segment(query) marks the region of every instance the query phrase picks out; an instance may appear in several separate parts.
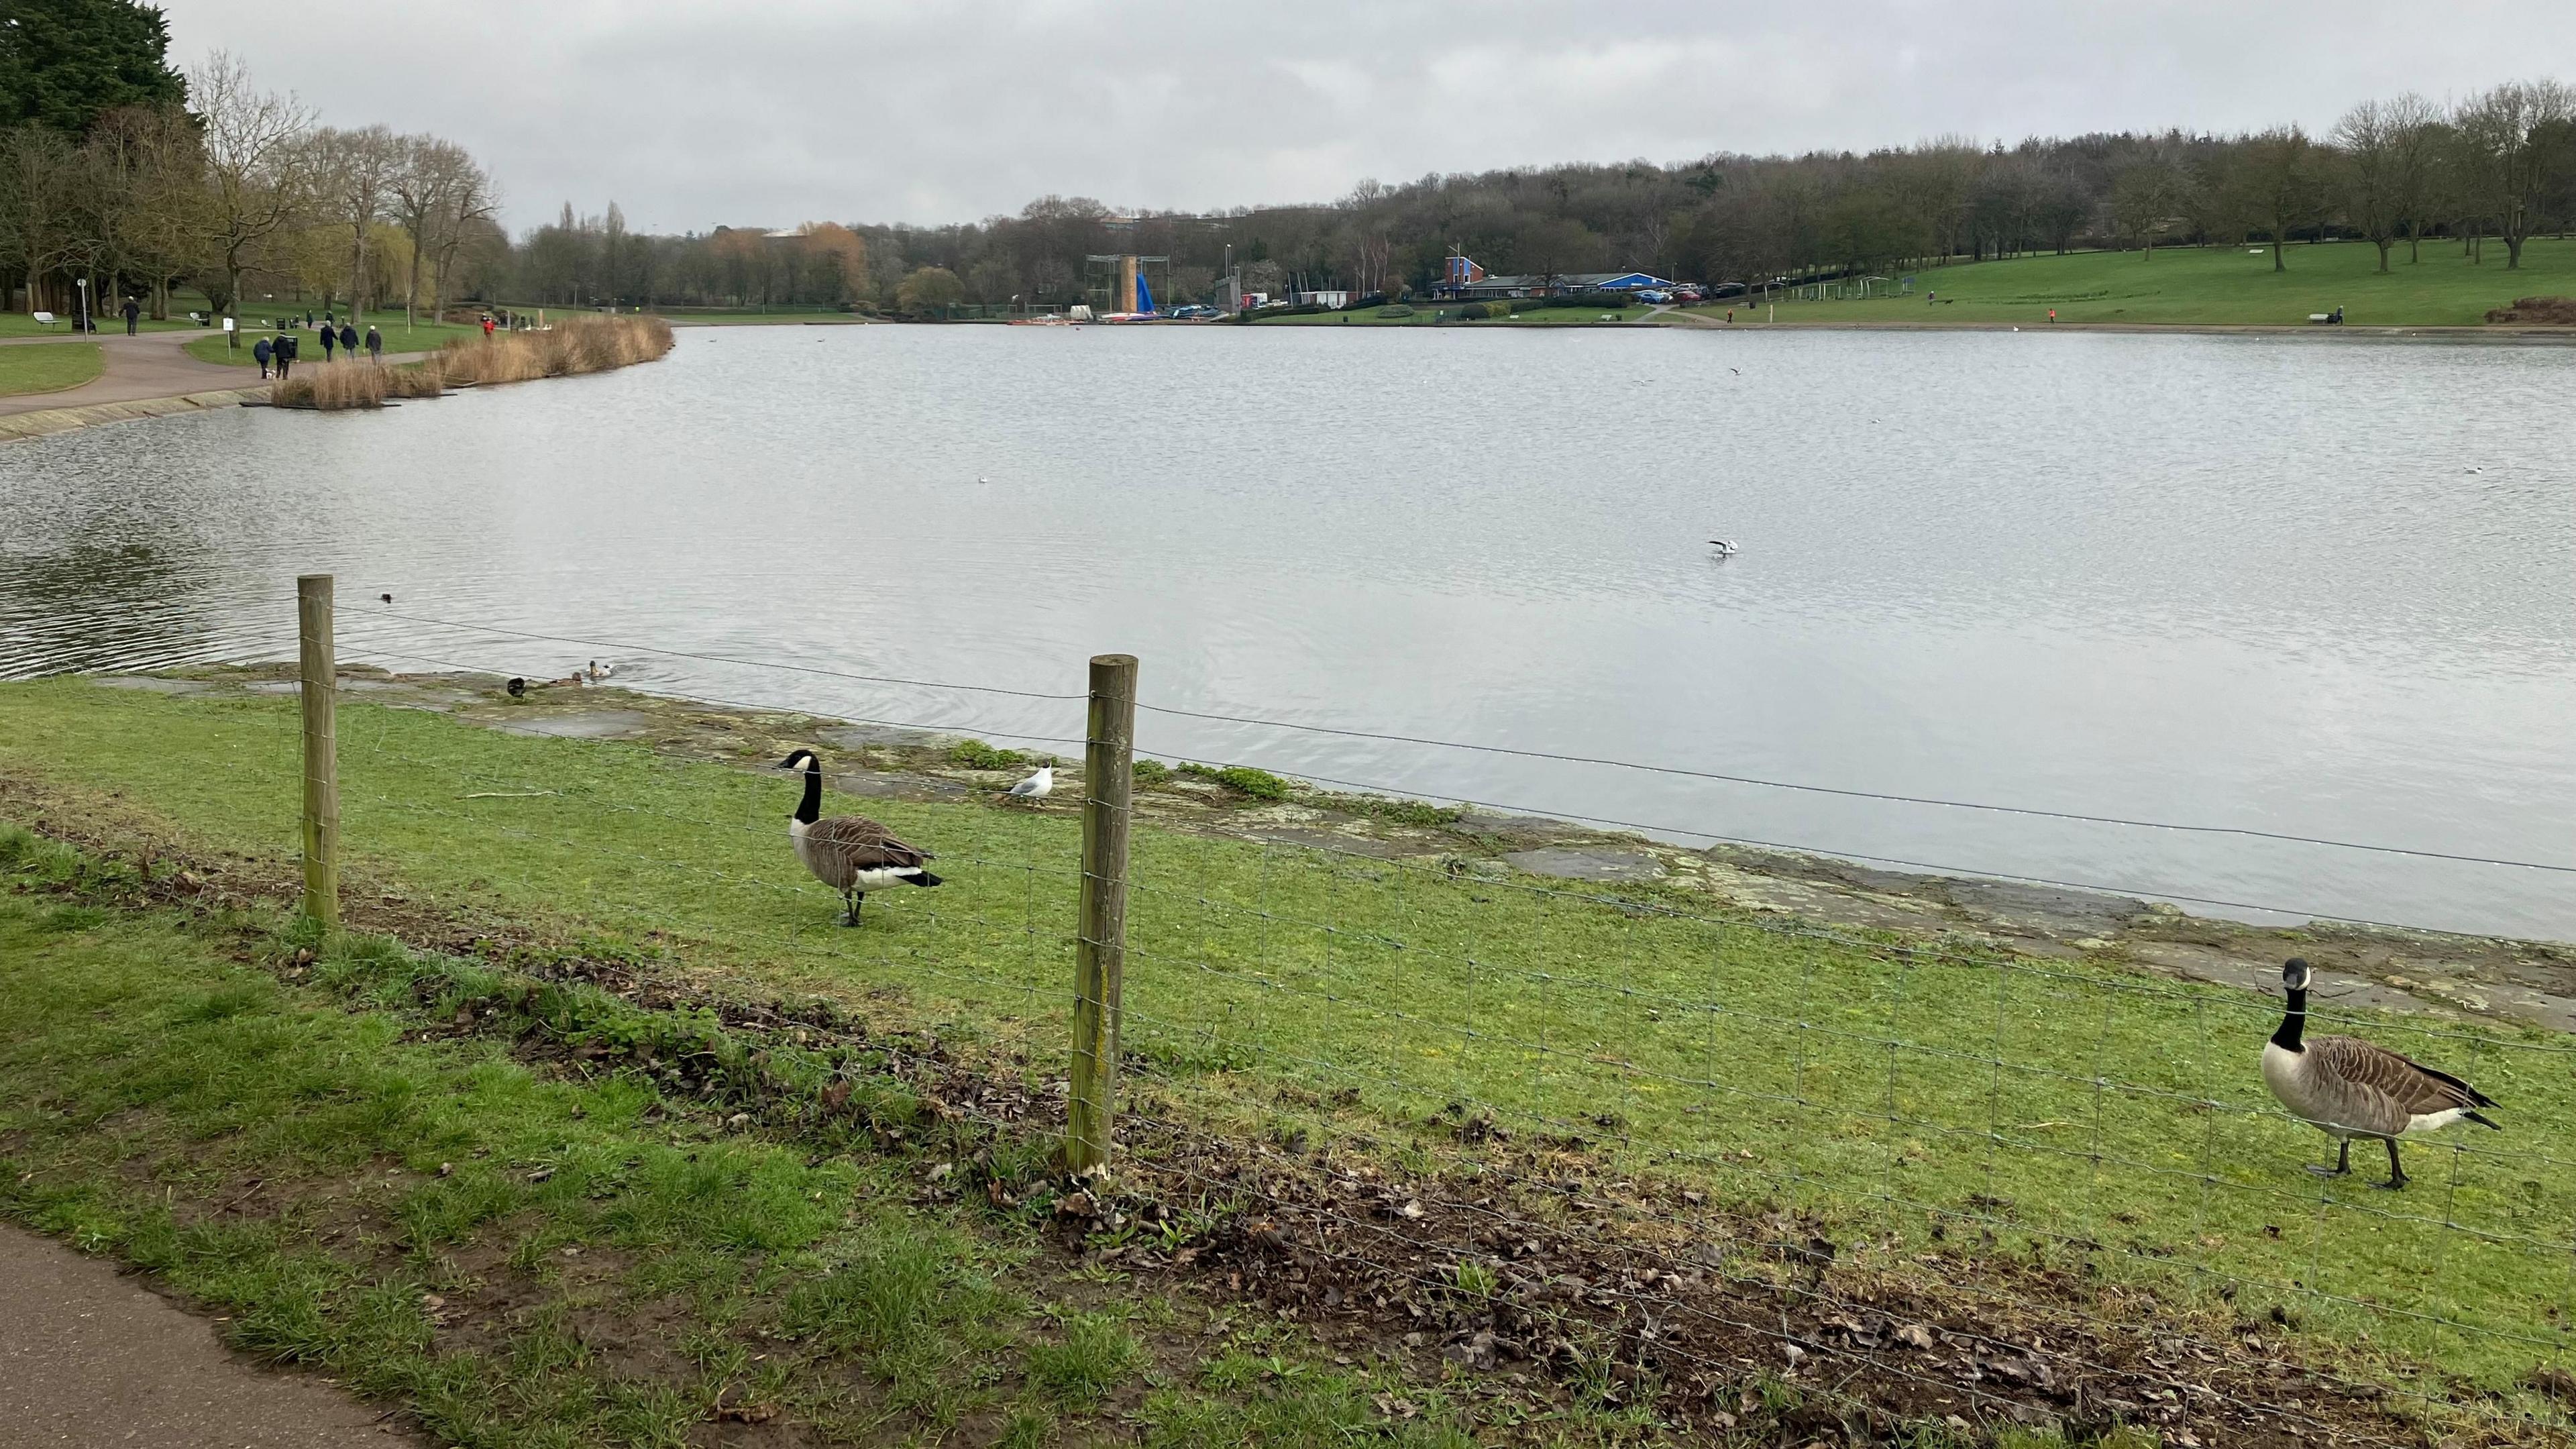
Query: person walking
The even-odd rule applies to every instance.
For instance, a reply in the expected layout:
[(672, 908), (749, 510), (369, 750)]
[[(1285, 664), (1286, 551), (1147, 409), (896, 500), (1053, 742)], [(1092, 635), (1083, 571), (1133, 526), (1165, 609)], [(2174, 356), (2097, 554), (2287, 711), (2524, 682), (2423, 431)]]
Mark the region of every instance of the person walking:
[(380, 363), (382, 358), (383, 342), (378, 328), (372, 323), (364, 336), (365, 346), (371, 361)]
[(276, 339), (272, 354), (275, 365), (277, 379), (282, 381), (287, 378), (299, 347), (299, 338), (290, 332), (281, 332)]
[(493, 317), (486, 313), (481, 319), (481, 328), (487, 341), (492, 337), (495, 325)]
[(127, 335), (132, 336), (137, 335), (140, 309), (138, 302), (130, 296), (124, 301), (121, 311), (126, 324)]
[(314, 319), (313, 314), (309, 308), (304, 316), (304, 324), (307, 329), (311, 329), (314, 324)]
[(271, 342), (265, 337), (255, 342), (252, 349), (254, 359), (260, 368), (260, 375), (263, 380), (268, 380), (270, 376), (270, 367), (273, 350)]
[(354, 361), (358, 351), (359, 337), (353, 325), (345, 320), (339, 328), (339, 342), (345, 356)]
[(326, 363), (332, 360), (334, 347), (337, 341), (337, 333), (327, 316), (318, 330), (319, 339), (324, 353)]

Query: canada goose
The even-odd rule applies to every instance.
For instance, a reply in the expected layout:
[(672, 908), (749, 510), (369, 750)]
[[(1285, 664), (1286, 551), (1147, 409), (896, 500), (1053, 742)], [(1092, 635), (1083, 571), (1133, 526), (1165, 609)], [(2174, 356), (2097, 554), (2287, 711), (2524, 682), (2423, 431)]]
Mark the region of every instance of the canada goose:
[(391, 604), (395, 601), (392, 593), (383, 593), (379, 595), (381, 603)]
[(847, 908), (841, 924), (857, 926), (865, 892), (899, 883), (932, 888), (944, 882), (923, 865), (933, 855), (901, 841), (879, 823), (854, 815), (819, 818), (823, 777), (818, 759), (812, 751), (799, 749), (780, 763), (780, 769), (803, 769), (803, 793), (788, 829), (799, 858), (819, 881), (843, 893)]
[(2282, 969), (2288, 1007), (2282, 1022), (2263, 1050), (2263, 1073), (2270, 1090), (2289, 1112), (2339, 1139), (2339, 1157), (2334, 1169), (2313, 1165), (2308, 1170), (2328, 1177), (2350, 1173), (2349, 1146), (2355, 1136), (2384, 1141), (2392, 1170), (2386, 1188), (2402, 1188), (2407, 1180), (2399, 1160), (2398, 1136), (2410, 1131), (2428, 1131), (2464, 1119), (2502, 1130), (2474, 1109), (2496, 1104), (2464, 1081), (2354, 1036), (2326, 1035), (2303, 1039), (2311, 970), (2304, 959), (2291, 958)]
[(1006, 798), (1035, 802), (1046, 798), (1053, 789), (1052, 764), (1040, 767), (1035, 773), (1013, 785), (1006, 793)]

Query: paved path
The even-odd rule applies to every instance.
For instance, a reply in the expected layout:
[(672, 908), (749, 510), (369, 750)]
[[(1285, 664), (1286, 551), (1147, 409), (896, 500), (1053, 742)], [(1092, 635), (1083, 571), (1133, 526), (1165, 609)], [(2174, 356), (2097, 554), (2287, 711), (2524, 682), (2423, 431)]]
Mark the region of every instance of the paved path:
[(316, 1378), (264, 1371), (220, 1346), (209, 1323), (183, 1312), (109, 1266), (14, 1227), (0, 1226), (0, 1449), (90, 1449), (400, 1449), (420, 1441), (379, 1421), (378, 1413)]
[[(200, 331), (145, 333), (132, 337), (102, 333), (94, 339), (103, 349), (104, 366), (100, 378), (77, 387), (53, 392), (0, 396), (0, 417), (41, 410), (82, 407), (100, 403), (124, 402), (259, 385), (257, 369), (201, 362), (181, 350), (183, 344), (207, 333)], [(73, 336), (58, 340), (50, 338), (10, 339), (1, 345), (54, 345), (82, 339)]]

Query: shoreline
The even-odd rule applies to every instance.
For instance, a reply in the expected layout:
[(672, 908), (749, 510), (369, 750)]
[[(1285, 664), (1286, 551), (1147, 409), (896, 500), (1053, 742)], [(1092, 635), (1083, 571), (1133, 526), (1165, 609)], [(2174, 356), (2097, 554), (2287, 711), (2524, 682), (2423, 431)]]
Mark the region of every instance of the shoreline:
[[(1697, 848), (1560, 820), (1459, 806), (1441, 823), (1364, 808), (1378, 798), (1337, 794), (1289, 777), (1296, 791), (1284, 802), (1247, 801), (1212, 783), (1177, 772), (1138, 791), (1138, 816), (1175, 830), (1390, 860), (1436, 861), (1455, 871), (1527, 884), (1556, 880), (1624, 886), (1778, 923), (1784, 932), (1863, 932), (1926, 947), (1994, 949), (2043, 960), (2082, 962), (2266, 994), (2275, 990), (2282, 958), (2303, 954), (2339, 999), (2361, 1007), (2448, 1020), (2473, 1018), (2576, 1035), (2576, 944), (2317, 921), (2274, 927), (2190, 914), (2175, 906), (2131, 897), (1993, 878), (1898, 871), (1807, 853), (1720, 844)], [(478, 727), (573, 740), (626, 742), (682, 759), (739, 765), (743, 721), (758, 720), (769, 733), (802, 734), (827, 752), (834, 787), (862, 796), (937, 801), (1003, 788), (1019, 774), (960, 766), (949, 752), (965, 735), (860, 724), (796, 711), (721, 706), (613, 685), (536, 685), (522, 701), (506, 697), (499, 676), (449, 672), (396, 674), (369, 666), (343, 666), (342, 691), (371, 703), (429, 710)], [(269, 664), (88, 677), (99, 687), (222, 699), (293, 693), (295, 665)], [(1058, 761), (1059, 795), (1079, 798), (1080, 760)]]

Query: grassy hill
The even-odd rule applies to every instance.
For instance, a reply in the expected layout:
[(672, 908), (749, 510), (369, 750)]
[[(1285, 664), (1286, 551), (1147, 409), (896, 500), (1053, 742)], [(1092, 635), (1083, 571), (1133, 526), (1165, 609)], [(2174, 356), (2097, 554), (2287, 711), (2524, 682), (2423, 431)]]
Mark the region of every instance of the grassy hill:
[[(2096, 252), (1955, 265), (1921, 270), (1912, 295), (1860, 300), (1780, 302), (1778, 322), (1894, 325), (2045, 324), (2052, 306), (2064, 324), (2304, 325), (2310, 314), (2345, 307), (2347, 324), (2378, 326), (2477, 326), (2487, 310), (2523, 296), (2576, 294), (2576, 240), (2538, 239), (2526, 245), (2521, 269), (2506, 270), (2501, 243), (2488, 246), (2483, 264), (2471, 263), (2455, 242), (2426, 242), (2416, 263), (2402, 246), (2392, 252), (2390, 273), (2378, 274), (2376, 249), (2360, 241), (2293, 245), (2286, 254), (2287, 271), (2275, 273), (2269, 250), (2243, 247), (2161, 248), (2154, 253)], [(1764, 315), (1760, 303), (1736, 302), (1739, 324)], [(1728, 303), (1691, 309), (1722, 316)]]

